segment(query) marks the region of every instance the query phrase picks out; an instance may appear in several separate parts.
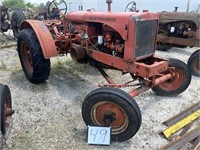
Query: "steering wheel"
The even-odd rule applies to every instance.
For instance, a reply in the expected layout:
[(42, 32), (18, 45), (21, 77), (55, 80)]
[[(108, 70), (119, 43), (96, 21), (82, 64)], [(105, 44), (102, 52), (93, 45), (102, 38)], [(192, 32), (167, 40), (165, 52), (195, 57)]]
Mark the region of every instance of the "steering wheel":
[(128, 3), (125, 9), (125, 12), (138, 12), (139, 11), (136, 7), (136, 2), (132, 1), (129, 3)]
[[(48, 8), (48, 15), (49, 15), (51, 19), (59, 19), (63, 16), (61, 16), (61, 12), (64, 13), (62, 12), (63, 10), (65, 15), (67, 11), (67, 5), (65, 1), (63, 0), (60, 1), (59, 6), (57, 1), (56, 3), (56, 0), (53, 0), (53, 1), (49, 3)], [(59, 8), (59, 7), (63, 7), (64, 8)]]

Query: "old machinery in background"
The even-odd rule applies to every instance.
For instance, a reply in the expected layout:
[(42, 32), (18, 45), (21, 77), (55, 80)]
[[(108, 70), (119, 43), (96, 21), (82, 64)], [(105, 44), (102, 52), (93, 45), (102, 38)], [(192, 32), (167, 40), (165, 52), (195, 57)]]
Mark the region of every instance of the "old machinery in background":
[[(172, 47), (176, 47), (183, 48), (188, 46), (191, 47), (200, 47), (200, 13), (198, 12), (161, 12), (159, 13), (158, 13), (160, 17), (159, 26), (159, 32), (157, 38), (158, 46), (156, 47), (160, 50), (167, 50), (171, 48)], [(199, 59), (200, 55), (200, 50), (196, 50), (190, 57), (188, 60), (188, 64), (191, 70), (192, 74), (196, 76), (200, 76), (200, 63)]]
[[(52, 19), (55, 18), (56, 13), (59, 14), (57, 13), (59, 12), (54, 12), (54, 16), (52, 11), (56, 9), (57, 8), (51, 9), (47, 6), (43, 7), (39, 7), (38, 10), (34, 10), (29, 8), (27, 9), (17, 9), (11, 10), (8, 8), (4, 6), (0, 6), (1, 20), (0, 29), (1, 27), (1, 32), (7, 32), (10, 28), (13, 32), (13, 34), (16, 39), (19, 33), (19, 30), (21, 23), (27, 19), (42, 20)], [(66, 7), (68, 6), (66, 5), (65, 5)]]
[(9, 23), (10, 18), (8, 12), (8, 8), (7, 8), (4, 6), (0, 6), (1, 20), (1, 25), (0, 23), (1, 27), (1, 32), (7, 32), (10, 27), (10, 21)]
[(19, 32), (19, 28), (21, 24), (25, 19), (26, 21), (26, 16), (24, 14), (22, 10), (12, 10), (12, 15), (9, 14), (11, 14), (9, 9), (8, 8), (4, 6), (0, 6), (1, 20), (1, 32), (6, 32), (10, 29), (12, 29), (13, 33), (13, 34), (16, 38)]

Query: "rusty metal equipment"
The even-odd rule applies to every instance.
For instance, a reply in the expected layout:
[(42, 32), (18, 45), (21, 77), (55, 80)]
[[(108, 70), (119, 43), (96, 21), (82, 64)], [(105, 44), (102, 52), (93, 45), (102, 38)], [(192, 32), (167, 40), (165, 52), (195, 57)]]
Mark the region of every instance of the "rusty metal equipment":
[(189, 130), (194, 123), (200, 116), (200, 102), (197, 102), (197, 103), (193, 105), (187, 109), (183, 111), (171, 118), (164, 122), (162, 123), (168, 126), (168, 128), (164, 130), (161, 134), (162, 135), (164, 135), (164, 137), (171, 141), (170, 143), (160, 149), (163, 150), (172, 150), (170, 149), (177, 150), (189, 150), (194, 149), (196, 150), (200, 148), (200, 127), (198, 126), (193, 129), (190, 132)]
[(159, 150), (199, 150), (200, 148), (200, 127), (197, 127), (191, 131), (187, 133), (181, 137), (173, 141), (162, 148)]
[[(189, 46), (192, 47), (200, 47), (200, 13), (198, 12), (161, 12), (159, 13), (158, 13), (160, 17), (159, 24), (159, 33), (157, 37), (157, 40), (158, 44), (157, 48), (161, 50), (167, 50), (171, 48), (172, 46), (181, 48)], [(197, 52), (192, 53), (189, 59), (188, 60), (188, 66), (190, 67), (192, 74), (196, 76), (200, 76), (199, 50), (195, 51)]]
[[(33, 19), (37, 20), (42, 19), (46, 20), (49, 15), (48, 14), (48, 7), (39, 7), (39, 12), (34, 11), (29, 9), (18, 9), (16, 8), (11, 10), (4, 6), (0, 6), (1, 22), (0, 26), (2, 34), (3, 32), (7, 32), (10, 29), (12, 29), (14, 37), (18, 38), (17, 37), (19, 33), (19, 28), (22, 22), (27, 19)], [(50, 11), (49, 13), (51, 13)], [(25, 15), (26, 14), (28, 15)]]
[[(60, 55), (66, 55), (69, 53), (73, 59), (79, 63), (87, 63), (97, 68), (109, 84), (98, 85), (101, 86), (87, 95), (83, 103), (82, 110), (83, 119), (86, 125), (111, 126), (112, 130), (112, 140), (119, 141), (128, 140), (136, 134), (140, 127), (142, 119), (140, 110), (137, 104), (133, 98), (151, 88), (157, 95), (166, 96), (174, 96), (179, 94), (186, 90), (190, 83), (191, 79), (191, 74), (186, 64), (179, 60), (173, 59), (168, 60), (155, 57), (154, 55), (155, 51), (158, 26), (158, 14), (147, 12), (140, 13), (134, 12), (130, 12), (112, 13), (111, 8), (112, 0), (107, 0), (108, 6), (108, 12), (86, 11), (78, 11), (62, 14), (62, 19), (46, 20), (42, 21), (34, 20), (27, 20), (21, 24), (21, 31), (17, 40), (17, 48), (21, 64), (26, 77), (31, 83), (38, 84), (46, 81), (50, 74), (50, 58)], [(106, 73), (106, 69), (111, 69), (120, 71), (124, 74), (130, 74), (130, 80), (125, 83), (115, 83), (111, 77)], [(136, 87), (128, 93), (120, 89), (120, 87)], [(53, 2), (60, 13), (59, 9), (54, 0)]]
[(17, 37), (19, 30), (19, 28), (21, 24), (25, 19), (26, 21), (26, 16), (24, 14), (22, 10), (17, 10), (19, 9), (13, 10), (12, 11), (12, 15), (11, 17), (9, 13), (11, 10), (10, 11), (7, 7), (3, 6), (0, 6), (1, 20), (0, 29), (1, 27), (1, 33), (6, 32), (10, 29), (12, 29), (14, 37), (18, 38)]
[(9, 28), (10, 30), (10, 24), (9, 20), (10, 20), (8, 12), (8, 8), (7, 8), (4, 6), (0, 6), (1, 22), (0, 27), (1, 25), (0, 29), (1, 27), (1, 32), (7, 32), (8, 30)]
[(166, 45), (167, 43), (168, 48), (172, 46), (181, 47), (187, 46), (194, 47), (200, 47), (200, 13), (196, 12), (159, 12), (160, 19), (159, 22), (159, 33), (157, 38), (158, 44), (161, 44)]
[(183, 111), (169, 119), (162, 123), (164, 124), (168, 126), (168, 127), (171, 126), (176, 123), (183, 119), (187, 116), (199, 110), (200, 110), (200, 102), (197, 102), (197, 103), (193, 105), (187, 109)]
[(178, 136), (185, 134), (192, 124), (196, 120), (199, 118), (200, 118), (200, 101), (189, 108), (173, 117), (164, 122), (168, 127), (168, 128), (164, 130), (161, 134), (165, 135), (163, 136), (170, 140), (173, 139), (177, 138), (177, 135), (174, 134), (181, 130), (183, 131), (181, 132), (180, 132)]

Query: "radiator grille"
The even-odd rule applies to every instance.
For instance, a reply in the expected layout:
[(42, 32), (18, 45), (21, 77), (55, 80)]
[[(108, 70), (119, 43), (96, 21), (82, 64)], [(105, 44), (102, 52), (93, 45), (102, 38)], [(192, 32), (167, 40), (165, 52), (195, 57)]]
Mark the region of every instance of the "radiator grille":
[(143, 21), (136, 21), (136, 40), (135, 53), (135, 57), (139, 57), (147, 55), (154, 53), (155, 37), (156, 39), (157, 31), (157, 20), (147, 20)]

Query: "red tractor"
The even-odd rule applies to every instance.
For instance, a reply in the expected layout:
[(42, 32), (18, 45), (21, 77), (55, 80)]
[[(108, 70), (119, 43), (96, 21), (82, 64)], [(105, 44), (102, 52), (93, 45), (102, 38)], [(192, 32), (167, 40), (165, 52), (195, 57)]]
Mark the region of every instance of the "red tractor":
[[(179, 60), (173, 59), (162, 59), (155, 56), (156, 39), (158, 28), (158, 14), (147, 12), (127, 12), (115, 13), (111, 12), (111, 6), (112, 0), (107, 0), (108, 6), (108, 12), (84, 11), (78, 11), (62, 14), (62, 19), (41, 21), (35, 20), (27, 20), (21, 24), (21, 31), (17, 40), (17, 48), (22, 67), (26, 77), (31, 83), (38, 84), (46, 81), (50, 74), (50, 58), (60, 55), (66, 55), (69, 53), (73, 59), (79, 63), (87, 63), (97, 68), (109, 84), (100, 85), (101, 87), (93, 91), (86, 96), (82, 108), (82, 113), (83, 119), (86, 125), (109, 126), (112, 128), (112, 140), (117, 141), (121, 141), (128, 140), (136, 134), (140, 127), (142, 119), (140, 110), (137, 104), (133, 98), (151, 88), (157, 95), (166, 96), (174, 96), (179, 94), (186, 90), (190, 83), (191, 79), (191, 74), (186, 64)], [(106, 69), (120, 70), (124, 74), (130, 74), (130, 80), (125, 83), (115, 83), (105, 70)], [(118, 88), (125, 87), (130, 87), (134, 86), (133, 90), (127, 93)], [(59, 9), (54, 0), (51, 4), (58, 9)]]

